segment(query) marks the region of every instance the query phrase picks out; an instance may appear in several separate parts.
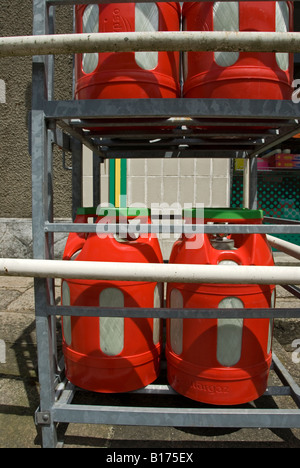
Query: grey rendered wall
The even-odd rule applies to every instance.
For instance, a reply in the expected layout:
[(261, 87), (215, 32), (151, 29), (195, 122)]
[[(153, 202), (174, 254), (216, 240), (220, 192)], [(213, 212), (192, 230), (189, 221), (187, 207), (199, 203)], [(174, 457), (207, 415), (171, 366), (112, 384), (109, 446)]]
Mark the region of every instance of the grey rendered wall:
[[(0, 164), (1, 172), (0, 195), (0, 218), (31, 218), (31, 161), (28, 149), (28, 113), (31, 107), (31, 81), (32, 59), (28, 58), (6, 58), (0, 60), (0, 80), (5, 83), (5, 103), (0, 102)], [(0, 36), (32, 35), (32, 0), (2, 0), (0, 10)], [(61, 156), (57, 151), (55, 157), (55, 184), (60, 195), (55, 200), (55, 215), (61, 217), (70, 215), (69, 202), (71, 198), (70, 185), (71, 175), (62, 169)], [(56, 94), (58, 98), (70, 98), (72, 94), (72, 57), (57, 57), (56, 74), (57, 83)], [(72, 31), (72, 7), (60, 7), (57, 17), (58, 31)]]

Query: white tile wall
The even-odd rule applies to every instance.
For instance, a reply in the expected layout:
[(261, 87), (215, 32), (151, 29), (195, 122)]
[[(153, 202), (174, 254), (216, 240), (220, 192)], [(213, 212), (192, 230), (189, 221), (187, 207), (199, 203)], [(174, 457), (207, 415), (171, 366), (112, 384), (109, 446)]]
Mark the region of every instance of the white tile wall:
[(93, 206), (93, 169), (92, 152), (85, 147), (83, 149), (83, 166), (82, 170), (83, 178), (83, 205), (86, 206)]
[[(84, 146), (83, 153), (83, 206), (90, 207), (88, 206), (93, 206), (93, 165), (92, 152)], [(101, 179), (100, 188), (101, 200), (104, 202), (108, 202), (109, 198), (109, 162), (107, 159), (101, 166)]]
[[(229, 160), (220, 159), (216, 160), (208, 159), (167, 159), (139, 160), (133, 159), (128, 161), (128, 204), (137, 203), (145, 204), (148, 208), (154, 203), (184, 207), (185, 203), (193, 206), (202, 203), (207, 207), (228, 207), (230, 202), (230, 164)], [(168, 259), (173, 245), (177, 235), (160, 235), (161, 246), (164, 258)]]
[(229, 178), (230, 172), (229, 167), (229, 160), (221, 159), (214, 160), (210, 159), (156, 159), (150, 160), (136, 159), (132, 159), (127, 161), (128, 173), (128, 204), (140, 202), (150, 207), (152, 203), (179, 203), (183, 206), (185, 202), (190, 204), (203, 203), (207, 207), (218, 206), (229, 206), (229, 190), (230, 184)]
[[(203, 203), (207, 207), (228, 207), (230, 202), (230, 159), (215, 159), (201, 158), (195, 159), (132, 159), (127, 161), (127, 205), (141, 204), (150, 208), (155, 204), (183, 208), (186, 203), (192, 206)], [(84, 206), (92, 206), (92, 158), (89, 150), (84, 150), (83, 176)], [(101, 165), (101, 202), (108, 202), (109, 180), (109, 160)], [(164, 259), (168, 257), (176, 236), (168, 235), (160, 236)]]

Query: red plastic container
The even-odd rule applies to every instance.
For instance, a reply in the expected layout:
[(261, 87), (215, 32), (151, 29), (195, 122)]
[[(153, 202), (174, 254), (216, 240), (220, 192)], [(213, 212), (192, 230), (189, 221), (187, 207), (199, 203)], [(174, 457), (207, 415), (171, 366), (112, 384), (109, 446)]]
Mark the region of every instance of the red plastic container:
[[(154, 381), (158, 377), (160, 370), (161, 338), (161, 320), (156, 318), (100, 317), (74, 317), (63, 316), (63, 349), (67, 377), (74, 385), (91, 391), (107, 393), (132, 391), (143, 387)], [(163, 284), (127, 281), (100, 281), (65, 279), (62, 283), (62, 305), (109, 307), (161, 307), (163, 298)], [(104, 234), (90, 233), (84, 240), (84, 235), (77, 235), (77, 243), (71, 238), (72, 243), (67, 242), (63, 259), (78, 261), (133, 262), (161, 263), (163, 261), (157, 237), (151, 234), (144, 235), (132, 240), (128, 238), (121, 239), (113, 234)], [(120, 215), (122, 224), (126, 216), (128, 222), (138, 216), (150, 223), (149, 215), (136, 209), (120, 210), (110, 209), (97, 218), (96, 222), (113, 223), (118, 222)]]
[[(64, 253), (63, 258), (65, 260), (74, 260), (76, 256), (80, 253), (86, 240), (88, 236), (88, 233), (81, 233), (71, 232), (68, 236), (67, 242)], [(76, 216), (74, 223), (81, 223), (86, 224), (92, 218), (93, 222), (96, 218), (96, 210), (93, 208), (78, 208)]]
[[(166, 353), (169, 384), (179, 393), (194, 400), (209, 404), (220, 405), (233, 405), (245, 403), (256, 399), (265, 392), (272, 358), (271, 346), (273, 321), (269, 319), (250, 319), (246, 318), (226, 319), (221, 317), (217, 319), (167, 319), (167, 334)], [(196, 244), (195, 237), (183, 237), (175, 243), (170, 259), (170, 263), (181, 264), (202, 264), (223, 265), (273, 265), (273, 256), (265, 235), (257, 234), (235, 234), (222, 238), (208, 234), (196, 234), (201, 237)], [(169, 283), (167, 290), (167, 306), (173, 308), (264, 308), (275, 307), (275, 285), (203, 284), (189, 284)], [(214, 210), (205, 210), (205, 222), (250, 223), (261, 223), (261, 212), (249, 210)]]
[[(85, 54), (76, 55), (75, 67), (76, 73), (76, 81), (75, 98), (80, 99), (105, 99), (128, 98), (175, 98), (180, 96), (179, 61), (179, 52), (119, 52), (115, 53)], [(108, 32), (112, 33), (142, 31), (179, 31), (181, 10), (179, 3), (138, 4), (132, 3), (115, 3), (111, 4), (75, 6), (76, 18), (76, 32)]]
[[(187, 98), (203, 98), (268, 99), (291, 99), (292, 90), (291, 85), (293, 77), (293, 55), (281, 53), (249, 52), (189, 52), (184, 55), (184, 86), (183, 95)], [(183, 28), (188, 31), (236, 31), (281, 32), (293, 30), (293, 7), (292, 2), (254, 2), (204, 2), (184, 3), (183, 8)]]

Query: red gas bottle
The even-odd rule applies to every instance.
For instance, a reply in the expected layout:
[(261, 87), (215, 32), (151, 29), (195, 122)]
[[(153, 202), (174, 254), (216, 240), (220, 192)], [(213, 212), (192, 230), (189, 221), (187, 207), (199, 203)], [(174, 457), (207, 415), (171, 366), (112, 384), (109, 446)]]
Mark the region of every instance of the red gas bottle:
[[(63, 316), (63, 349), (67, 378), (75, 385), (91, 391), (107, 393), (132, 391), (143, 387), (154, 381), (159, 376), (161, 347), (161, 320), (156, 318), (92, 317), (74, 317)], [(163, 284), (128, 281), (102, 281), (63, 279), (62, 284), (62, 305), (109, 307), (161, 307), (163, 298)], [(163, 261), (157, 237), (149, 233), (133, 238), (129, 236), (124, 238), (113, 234), (90, 233), (84, 241), (82, 237), (78, 236), (78, 243), (67, 244), (63, 259), (71, 259), (76, 252), (75, 261), (162, 263)], [(122, 223), (140, 219), (145, 223), (150, 223), (150, 216), (141, 209), (116, 209), (108, 208), (97, 215), (96, 223)]]
[[(288, 53), (242, 52), (224, 52), (189, 52), (184, 54), (184, 97), (207, 98), (264, 99), (291, 99), (292, 90), (291, 85), (293, 77), (293, 55)], [(293, 7), (292, 2), (204, 2), (184, 3), (183, 8), (183, 29), (189, 31), (234, 31), (287, 32), (293, 30)]]
[[(251, 401), (262, 395), (266, 389), (272, 357), (271, 348), (273, 321), (269, 319), (236, 318), (232, 319), (223, 318), (221, 312), (219, 319), (167, 319), (167, 336), (166, 353), (169, 384), (179, 393), (194, 400), (209, 404), (222, 405), (235, 405)], [(234, 234), (227, 236), (204, 234), (183, 236), (175, 243), (170, 259), (170, 263), (183, 264), (224, 265), (273, 265), (273, 256), (265, 235), (257, 234)], [(204, 284), (189, 284), (169, 283), (167, 290), (167, 307), (174, 308), (267, 308), (275, 306), (275, 285)], [(243, 224), (262, 223), (262, 212), (258, 210), (244, 210), (208, 209), (204, 211), (205, 223), (210, 222)]]
[[(175, 98), (180, 96), (179, 59), (179, 52), (166, 52), (126, 52), (77, 54), (75, 63), (76, 79), (75, 98), (80, 99), (105, 99), (128, 98)], [(129, 32), (166, 31), (180, 31), (180, 24), (181, 8), (179, 3), (114, 3), (110, 4), (101, 4), (75, 6), (76, 18), (76, 33), (83, 33), (106, 32), (110, 33)]]

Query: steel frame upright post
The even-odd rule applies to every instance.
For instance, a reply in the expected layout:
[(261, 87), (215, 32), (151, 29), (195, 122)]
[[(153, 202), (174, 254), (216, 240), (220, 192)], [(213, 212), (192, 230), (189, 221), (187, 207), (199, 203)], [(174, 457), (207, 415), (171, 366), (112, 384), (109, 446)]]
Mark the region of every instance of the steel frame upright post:
[(100, 186), (101, 180), (101, 160), (100, 162), (99, 157), (97, 154), (93, 153), (93, 165), (92, 169), (93, 179), (93, 206), (96, 207), (100, 204), (101, 198)]
[[(44, 111), (44, 102), (53, 96), (53, 58), (38, 56), (33, 57), (32, 82), (31, 143), (32, 169), (32, 220), (33, 242), (33, 258), (38, 259), (53, 259), (53, 235), (44, 231), (45, 222), (53, 220), (52, 173), (52, 149), (51, 130), (47, 129)], [(53, 280), (34, 278), (36, 327), (38, 360), (38, 368), (40, 387), (40, 406), (38, 416), (42, 429), (43, 447), (50, 448), (57, 446), (56, 426), (51, 419), (51, 408), (55, 400), (54, 382), (57, 369), (56, 342), (55, 338), (56, 332), (56, 318), (47, 316), (47, 305), (54, 303), (54, 284)], [(45, 0), (33, 0), (33, 34), (46, 34), (53, 25), (53, 7), (48, 7)]]
[(252, 209), (257, 209), (257, 158), (255, 157), (250, 159), (250, 172), (249, 176), (250, 180), (249, 189), (249, 208)]
[(257, 209), (257, 158), (253, 157), (244, 160), (243, 179), (243, 207), (250, 209)]
[(77, 209), (82, 206), (83, 195), (82, 178), (83, 173), (82, 172), (82, 164), (83, 166), (82, 158), (83, 156), (82, 143), (74, 138), (73, 137), (71, 141), (72, 161), (72, 217), (73, 221), (75, 220)]

